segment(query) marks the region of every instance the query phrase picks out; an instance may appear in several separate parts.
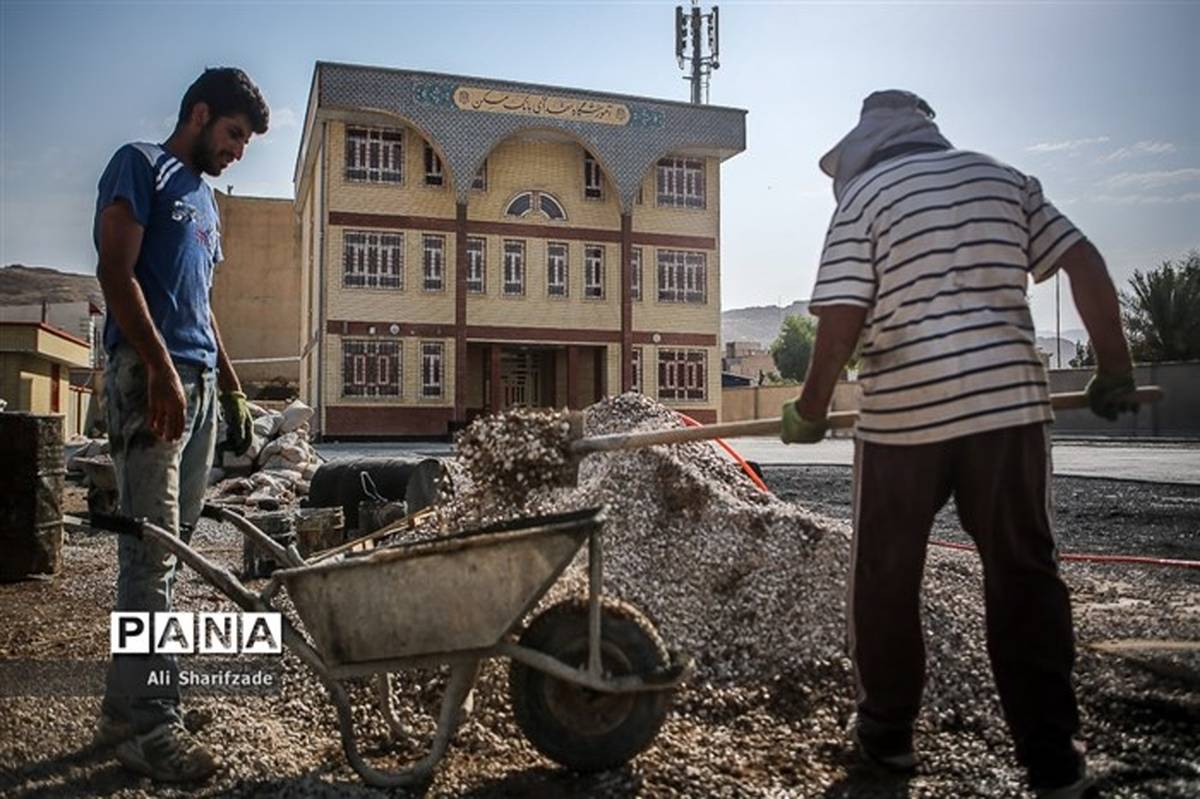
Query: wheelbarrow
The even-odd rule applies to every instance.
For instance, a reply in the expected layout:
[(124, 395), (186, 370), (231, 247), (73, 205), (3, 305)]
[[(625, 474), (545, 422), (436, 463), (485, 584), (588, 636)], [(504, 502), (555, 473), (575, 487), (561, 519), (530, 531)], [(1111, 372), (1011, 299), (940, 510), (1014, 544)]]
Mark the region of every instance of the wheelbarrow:
[[(342, 745), (348, 762), (367, 784), (384, 788), (421, 784), (430, 779), (462, 717), (462, 707), (476, 681), (482, 660), (497, 657), (511, 658), (508, 690), (515, 719), (526, 738), (547, 757), (577, 771), (599, 771), (623, 764), (650, 745), (667, 716), (673, 691), (692, 673), (691, 659), (667, 650), (652, 623), (633, 606), (602, 595), (602, 534), (605, 515), (603, 508), (519, 520), (424, 541), (384, 547), (362, 554), (306, 562), (293, 546), (282, 547), (233, 510), (208, 505), (202, 515), (231, 525), (286, 567), (275, 572), (260, 593), (254, 593), (229, 572), (159, 526), (145, 521), (93, 515), (89, 526), (140, 537), (163, 546), (247, 612), (273, 611), (272, 599), (285, 588), (312, 643), (284, 615), (282, 625), (283, 642), (319, 677), (337, 710)], [(451, 668), (429, 753), (403, 771), (383, 771), (366, 762), (359, 747), (344, 680), (373, 676), (379, 707), (393, 737), (409, 737), (392, 704), (392, 673), (403, 668), (449, 664)], [(588, 596), (564, 600), (538, 613), (523, 629), (520, 625), (587, 542), (588, 550)]]

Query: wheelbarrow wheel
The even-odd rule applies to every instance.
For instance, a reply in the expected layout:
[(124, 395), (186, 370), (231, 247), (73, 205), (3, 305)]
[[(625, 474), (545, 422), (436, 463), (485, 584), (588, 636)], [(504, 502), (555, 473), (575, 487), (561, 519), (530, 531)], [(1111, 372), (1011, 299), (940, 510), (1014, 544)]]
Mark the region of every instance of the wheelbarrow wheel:
[[(620, 766), (648, 747), (657, 734), (670, 708), (670, 691), (610, 694), (598, 692), (561, 680), (532, 667), (512, 661), (509, 674), (509, 695), (515, 718), (525, 737), (542, 753), (559, 764), (587, 773)], [(602, 666), (607, 675), (654, 672), (670, 662), (667, 650), (651, 622), (632, 605), (613, 599), (603, 599), (602, 604), (601, 644)], [(562, 601), (538, 615), (520, 637), (520, 645), (535, 649), (574, 667), (585, 668), (588, 657), (588, 606), (585, 598)]]

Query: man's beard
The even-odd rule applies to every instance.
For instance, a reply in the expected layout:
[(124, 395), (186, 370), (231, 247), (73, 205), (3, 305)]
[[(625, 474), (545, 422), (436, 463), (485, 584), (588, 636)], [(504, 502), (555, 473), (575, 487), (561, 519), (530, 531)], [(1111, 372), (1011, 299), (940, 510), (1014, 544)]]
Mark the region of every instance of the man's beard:
[(192, 147), (192, 161), (200, 172), (213, 176), (218, 176), (223, 170), (214, 147), (212, 145), (212, 129), (216, 121), (206, 124)]

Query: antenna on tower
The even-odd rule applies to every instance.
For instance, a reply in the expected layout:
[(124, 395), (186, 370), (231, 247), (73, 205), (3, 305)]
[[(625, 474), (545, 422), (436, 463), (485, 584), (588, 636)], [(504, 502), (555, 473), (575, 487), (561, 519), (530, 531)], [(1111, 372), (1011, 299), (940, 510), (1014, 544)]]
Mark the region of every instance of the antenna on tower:
[[(690, 74), (683, 79), (691, 81), (691, 102), (697, 104), (708, 103), (709, 85), (712, 70), (719, 69), (719, 7), (713, 6), (709, 14), (702, 14), (698, 0), (691, 0), (691, 7), (687, 12), (682, 5), (675, 8), (675, 54), (680, 68), (684, 70), (686, 62), (690, 61)], [(706, 35), (702, 43), (701, 29), (706, 27)], [(706, 43), (708, 55), (703, 55)], [(689, 44), (691, 53), (687, 55)]]

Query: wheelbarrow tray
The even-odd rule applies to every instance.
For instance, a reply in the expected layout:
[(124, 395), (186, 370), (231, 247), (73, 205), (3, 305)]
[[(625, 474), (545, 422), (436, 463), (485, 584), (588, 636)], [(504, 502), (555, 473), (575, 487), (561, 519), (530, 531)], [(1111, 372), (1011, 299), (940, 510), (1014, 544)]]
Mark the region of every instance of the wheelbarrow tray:
[(520, 622), (567, 567), (591, 532), (603, 525), (604, 509), (594, 508), (570, 513), (521, 519), (489, 527), (377, 550), (370, 555), (276, 571), (275, 576), (283, 583), (307, 632), (330, 666), (337, 667), (416, 657), (444, 655), (493, 647)]

